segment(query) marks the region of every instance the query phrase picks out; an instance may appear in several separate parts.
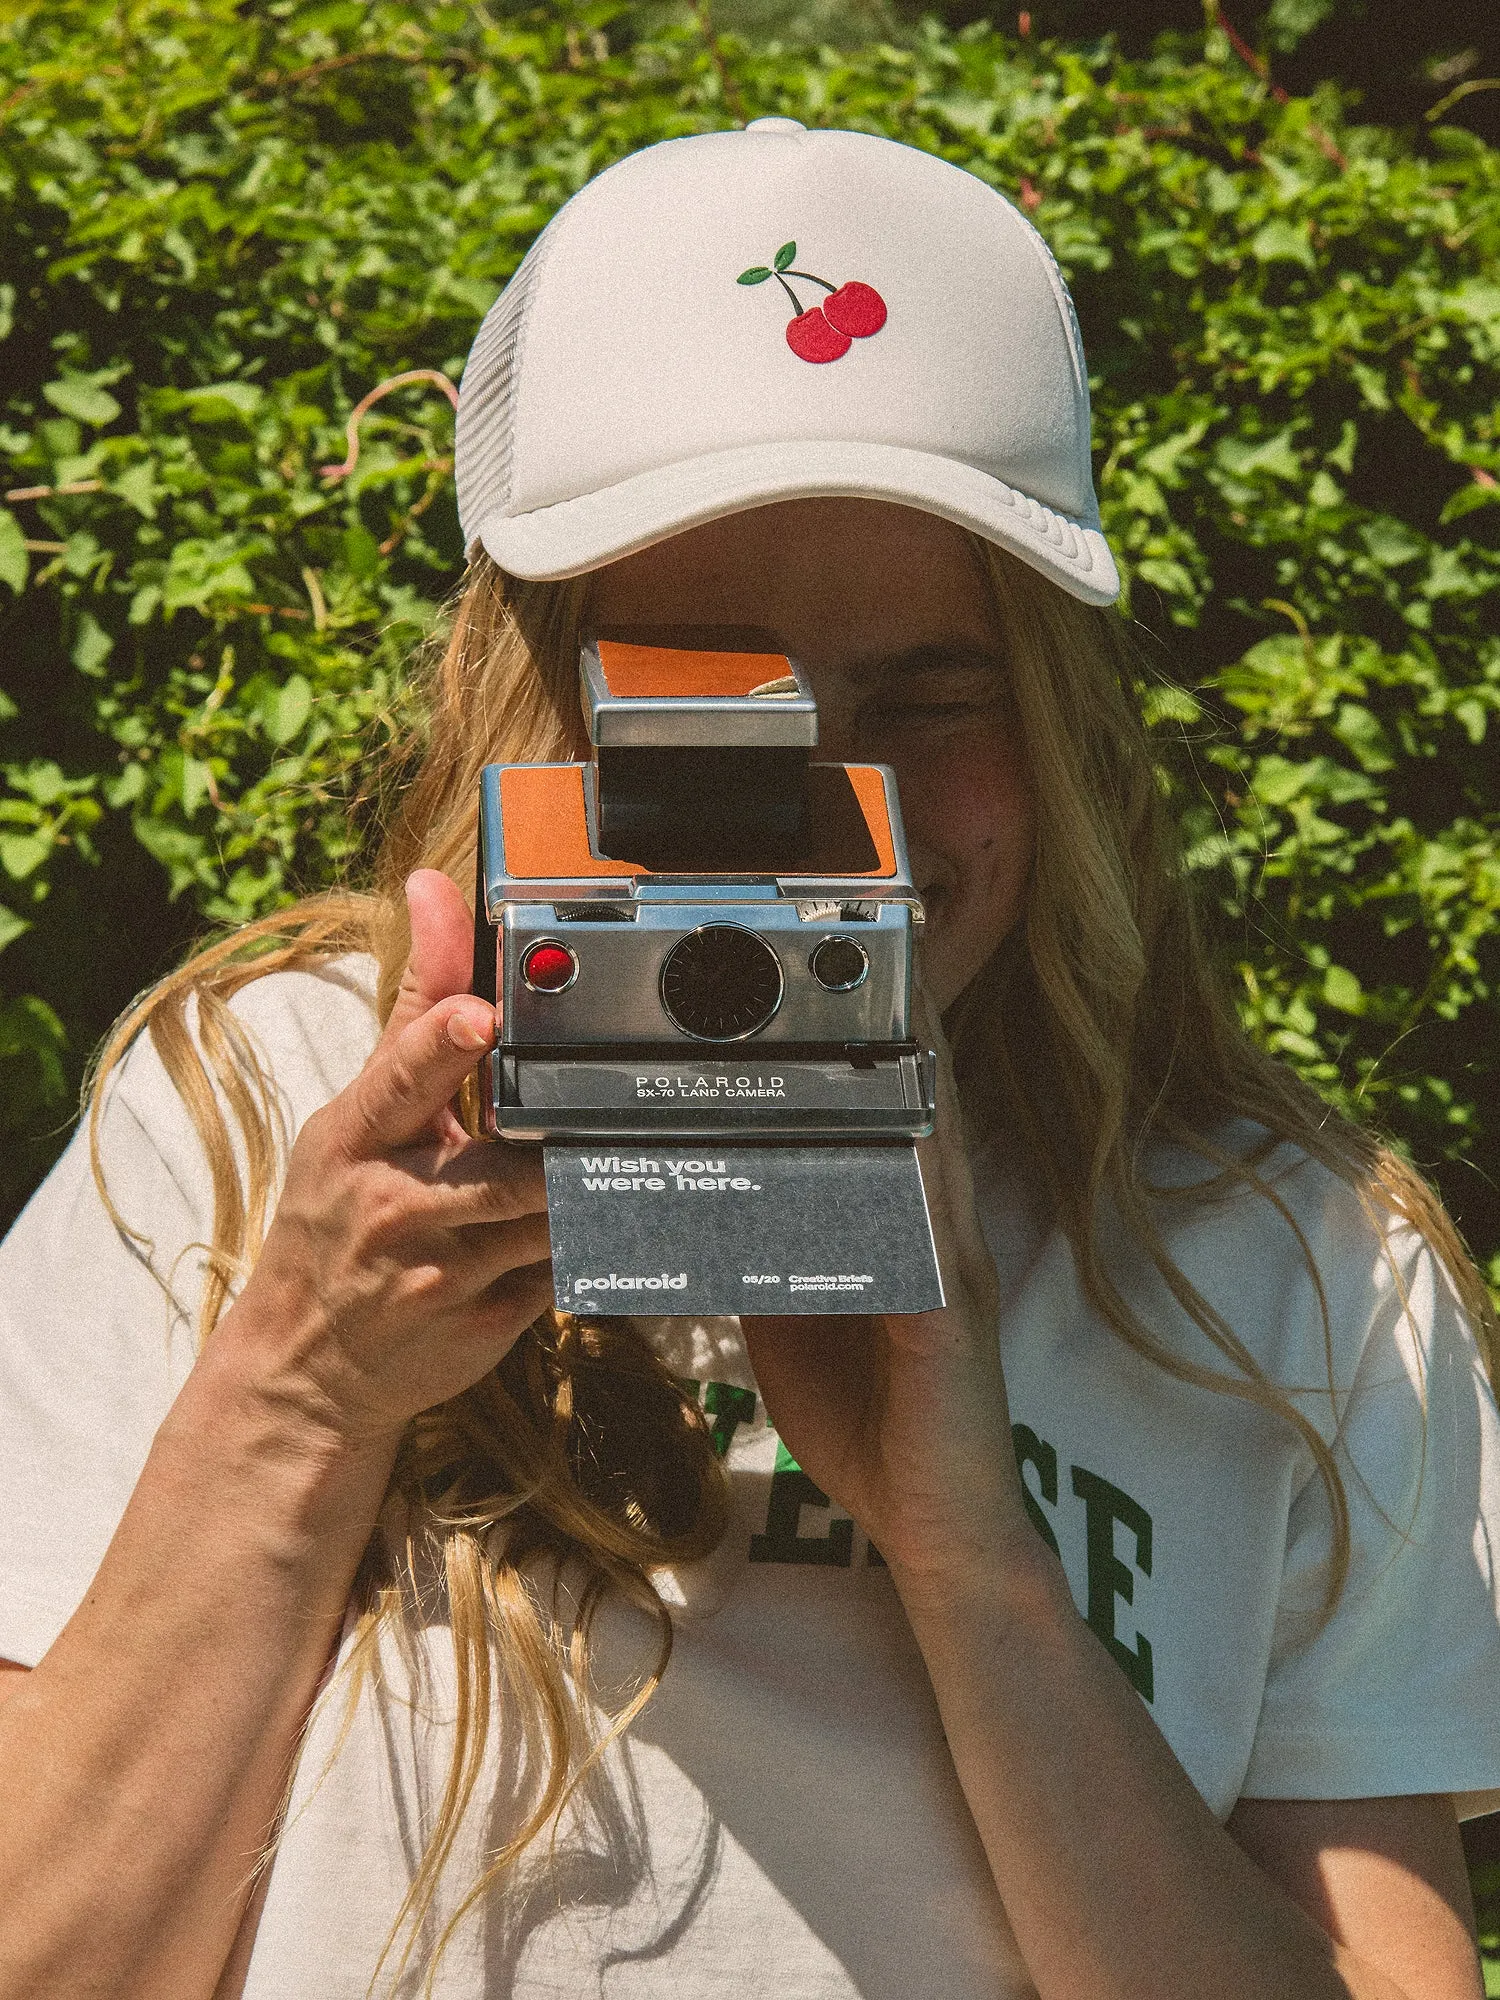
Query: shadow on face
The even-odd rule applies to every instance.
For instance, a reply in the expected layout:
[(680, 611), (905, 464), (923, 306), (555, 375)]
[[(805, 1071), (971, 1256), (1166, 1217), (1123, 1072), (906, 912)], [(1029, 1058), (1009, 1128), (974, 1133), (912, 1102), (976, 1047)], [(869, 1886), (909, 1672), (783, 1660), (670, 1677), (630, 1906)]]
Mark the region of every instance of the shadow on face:
[(748, 625), (771, 632), (806, 670), (819, 704), (821, 757), (888, 764), (895, 772), (914, 874), (927, 914), (922, 950), (923, 979), (936, 1006), (946, 1008), (991, 955), (1021, 913), (1034, 837), (1030, 791), (1009, 706), (1003, 649), (987, 580), (968, 534), (948, 522), (907, 507), (867, 499), (821, 498), (784, 502), (715, 520), (607, 566), (591, 578), (587, 617), (594, 626)]

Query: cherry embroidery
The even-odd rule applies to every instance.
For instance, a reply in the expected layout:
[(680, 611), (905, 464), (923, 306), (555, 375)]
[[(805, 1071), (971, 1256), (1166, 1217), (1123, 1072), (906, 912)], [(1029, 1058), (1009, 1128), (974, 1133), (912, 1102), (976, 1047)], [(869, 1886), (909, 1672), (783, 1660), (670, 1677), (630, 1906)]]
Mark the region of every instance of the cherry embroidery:
[(823, 310), (827, 318), (841, 331), (855, 338), (869, 337), (882, 329), (887, 317), (887, 308), (881, 295), (871, 286), (859, 281), (851, 281), (838, 288), (824, 303)]
[[(740, 274), (737, 283), (751, 287), (775, 278), (792, 304), (793, 316), (786, 328), (786, 342), (798, 357), (811, 363), (831, 362), (848, 352), (854, 338), (866, 338), (878, 332), (887, 320), (887, 307), (877, 289), (861, 281), (850, 281), (838, 287), (813, 274), (792, 268), (797, 251), (794, 240), (779, 247), (771, 266), (753, 266)], [(805, 310), (787, 278), (801, 279), (819, 286), (829, 295), (821, 304)]]
[(809, 363), (825, 363), (841, 358), (852, 346), (851, 338), (829, 321), (821, 307), (815, 307), (800, 313), (789, 322), (786, 329), (786, 341), (796, 355)]

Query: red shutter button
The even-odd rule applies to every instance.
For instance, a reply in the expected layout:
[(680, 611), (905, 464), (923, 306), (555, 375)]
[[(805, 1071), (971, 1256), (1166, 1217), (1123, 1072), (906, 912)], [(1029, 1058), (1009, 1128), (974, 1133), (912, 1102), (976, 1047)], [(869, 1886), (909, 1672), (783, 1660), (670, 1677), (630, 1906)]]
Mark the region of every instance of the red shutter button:
[(566, 946), (554, 941), (539, 941), (528, 947), (521, 961), (521, 975), (528, 988), (539, 993), (555, 994), (566, 990), (576, 979), (579, 968), (575, 953)]

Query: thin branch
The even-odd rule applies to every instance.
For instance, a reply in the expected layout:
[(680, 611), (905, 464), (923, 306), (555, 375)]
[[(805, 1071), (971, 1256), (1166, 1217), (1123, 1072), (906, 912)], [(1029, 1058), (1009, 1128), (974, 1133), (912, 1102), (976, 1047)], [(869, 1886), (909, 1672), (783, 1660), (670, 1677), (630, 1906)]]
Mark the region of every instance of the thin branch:
[[(1242, 37), (1225, 15), (1217, 0), (1211, 0), (1213, 20), (1225, 34), (1235, 55), (1265, 84), (1274, 102), (1284, 108), (1290, 101), (1288, 92), (1272, 80), (1268, 64)], [(1347, 171), (1348, 160), (1331, 136), (1317, 123), (1309, 118), (1308, 131), (1324, 155), (1341, 169)]]
[(428, 509), (442, 489), (443, 482), (441, 476), (452, 468), (452, 458), (443, 458), (431, 462), (427, 490), (400, 520), (390, 536), (378, 546), (380, 555), (387, 557), (398, 547), (409, 531), (412, 523)]
[(409, 53), (387, 50), (366, 50), (349, 52), (285, 72), (269, 71), (247, 89), (250, 96), (316, 80), (325, 75), (362, 63), (386, 61), (409, 66), (455, 66), (467, 69), (478, 68), (478, 59), (468, 51), (451, 50)]
[(735, 116), (743, 122), (748, 114), (737, 84), (730, 73), (721, 46), (717, 30), (712, 19), (707, 0), (692, 0), (692, 9), (719, 78), (722, 99)]
[(314, 628), (318, 631), (325, 629), (327, 624), (327, 607), (317, 572), (309, 566), (303, 566), (301, 573), (311, 603)]
[(25, 99), (43, 87), (42, 79), (33, 79), (20, 85), (8, 94), (4, 100), (0, 100), (0, 119), (4, 118)]
[(16, 502), (37, 500), (58, 496), (74, 495), (102, 490), (105, 483), (97, 478), (63, 483), (55, 486), (43, 485), (16, 488), (5, 491), (4, 498), (7, 502)]
[(1434, 106), (1424, 114), (1428, 122), (1434, 121), (1455, 104), (1470, 94), (1491, 89), (1500, 89), (1500, 78), (1494, 79), (1475, 79), (1464, 82), (1448, 93)]
[(430, 368), (422, 368), (402, 372), (382, 382), (364, 396), (351, 412), (346, 425), (347, 457), (341, 465), (320, 467), (321, 475), (330, 481), (341, 479), (351, 474), (357, 465), (359, 453), (359, 426), (363, 417), (371, 407), (394, 389), (419, 381), (429, 381), (441, 387), (456, 411), (458, 404), (458, 388), (444, 372)]
[(1225, 34), (1238, 58), (1269, 87), (1273, 98), (1281, 105), (1289, 100), (1286, 91), (1272, 82), (1267, 62), (1249, 45), (1223, 13), (1222, 8), (1216, 4), (1214, 10), (1217, 24)]

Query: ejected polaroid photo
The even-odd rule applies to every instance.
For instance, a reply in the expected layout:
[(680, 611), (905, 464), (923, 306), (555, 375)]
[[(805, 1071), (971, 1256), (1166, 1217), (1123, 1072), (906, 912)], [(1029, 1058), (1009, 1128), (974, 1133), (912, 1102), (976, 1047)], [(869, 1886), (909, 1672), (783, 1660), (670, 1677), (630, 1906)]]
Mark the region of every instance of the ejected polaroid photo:
[(592, 1315), (874, 1312), (918, 1312), (944, 1304), (931, 1227), (915, 1149), (911, 1144), (723, 1146), (699, 1140), (615, 1149), (606, 1144), (544, 1146), (556, 1302), (559, 1308)]

